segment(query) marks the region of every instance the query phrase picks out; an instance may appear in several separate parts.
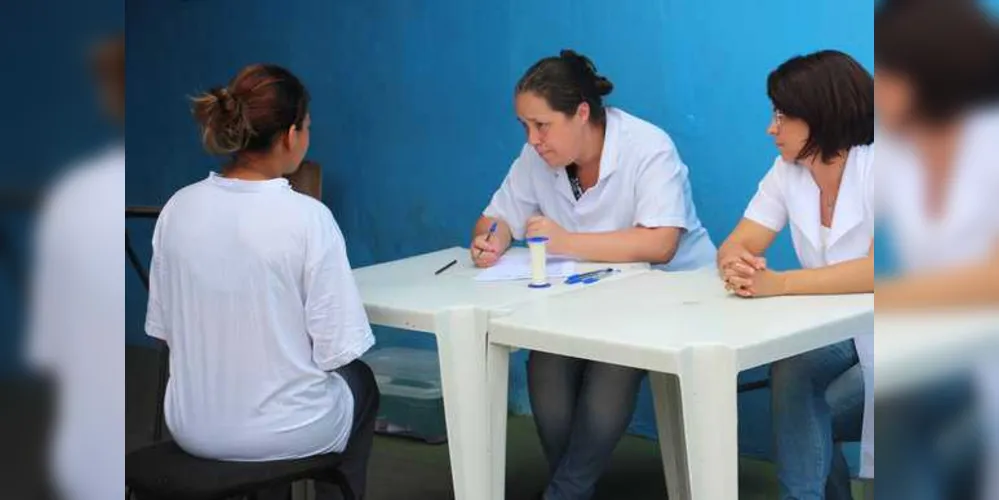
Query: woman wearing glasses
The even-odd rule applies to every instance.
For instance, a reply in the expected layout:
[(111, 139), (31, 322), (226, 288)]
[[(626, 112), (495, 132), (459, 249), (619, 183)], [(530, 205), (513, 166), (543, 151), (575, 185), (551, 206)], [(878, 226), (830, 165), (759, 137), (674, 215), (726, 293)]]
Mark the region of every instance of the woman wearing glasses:
[[(871, 75), (850, 56), (830, 50), (788, 60), (768, 77), (768, 93), (776, 113), (768, 130), (781, 154), (764, 177), (741, 222), (719, 250), (718, 267), (728, 289), (743, 298), (801, 294), (836, 294), (873, 292), (873, 243), (874, 219), (871, 201), (874, 128), (873, 83)], [(872, 413), (865, 406), (865, 395), (871, 396), (869, 363), (873, 358), (873, 330), (845, 342), (775, 363), (771, 369), (776, 453), (781, 499), (850, 498), (849, 474), (843, 455), (835, 449), (834, 442), (865, 438), (864, 466), (872, 468), (873, 444), (866, 428)], [(762, 256), (782, 229), (788, 225), (802, 269), (784, 272), (771, 270)]]

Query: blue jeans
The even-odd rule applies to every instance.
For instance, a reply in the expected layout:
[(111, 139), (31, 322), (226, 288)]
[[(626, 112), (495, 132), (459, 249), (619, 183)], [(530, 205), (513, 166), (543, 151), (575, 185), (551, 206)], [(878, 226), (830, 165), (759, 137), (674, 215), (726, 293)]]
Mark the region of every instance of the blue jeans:
[(980, 412), (973, 382), (966, 372), (936, 379), (903, 392), (883, 396), (876, 402), (877, 444), (879, 448), (878, 477), (875, 488), (875, 498), (886, 500), (941, 500), (955, 498), (980, 498), (975, 491), (986, 473), (981, 462), (985, 449), (982, 445), (983, 425), (988, 425)]
[(606, 467), (614, 449), (627, 429), (635, 408), (638, 391), (645, 371), (539, 352), (531, 352), (528, 364), (528, 385), (532, 408), (542, 446), (550, 467), (551, 478), (544, 495), (544, 500), (584, 500), (593, 497), (596, 483)]
[(849, 468), (841, 451), (836, 447), (837, 442), (860, 440), (864, 407), (864, 389), (862, 372), (854, 344), (851, 340), (774, 363), (771, 368), (772, 403), (779, 491), (779, 498), (783, 500), (851, 500)]

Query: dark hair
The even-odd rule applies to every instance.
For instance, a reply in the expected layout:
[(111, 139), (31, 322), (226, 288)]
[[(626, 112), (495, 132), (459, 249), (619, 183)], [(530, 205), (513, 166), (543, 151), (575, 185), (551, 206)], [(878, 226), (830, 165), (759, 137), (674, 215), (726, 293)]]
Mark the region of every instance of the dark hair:
[(843, 151), (859, 145), (870, 145), (874, 139), (874, 93), (872, 76), (855, 60), (842, 52), (827, 50), (808, 55), (795, 57), (785, 62), (769, 75), (767, 85), (768, 95), (775, 109), (790, 118), (801, 119), (809, 125), (810, 135), (798, 158), (799, 160), (819, 154), (824, 162), (830, 161)]
[(605, 124), (606, 116), (602, 97), (611, 93), (614, 85), (606, 78), (598, 74), (594, 65), (590, 59), (571, 50), (562, 50), (559, 56), (542, 59), (529, 68), (516, 85), (516, 94), (532, 92), (544, 98), (551, 109), (571, 116), (575, 114), (580, 104), (584, 102), (588, 103), (591, 111), (590, 122), (594, 124)]
[(237, 74), (226, 87), (216, 88), (193, 99), (193, 113), (201, 128), (204, 147), (212, 154), (237, 154), (243, 152), (266, 151), (273, 145), (275, 138), (293, 126), (301, 128), (309, 108), (309, 95), (301, 81), (286, 69), (272, 65), (255, 64), (246, 67)]
[(974, 107), (999, 97), (999, 29), (987, 13), (971, 0), (932, 1), (928, 0), (883, 1), (875, 12), (875, 63), (878, 68), (901, 75), (912, 83), (915, 94), (915, 112), (918, 119), (934, 122), (946, 121)]

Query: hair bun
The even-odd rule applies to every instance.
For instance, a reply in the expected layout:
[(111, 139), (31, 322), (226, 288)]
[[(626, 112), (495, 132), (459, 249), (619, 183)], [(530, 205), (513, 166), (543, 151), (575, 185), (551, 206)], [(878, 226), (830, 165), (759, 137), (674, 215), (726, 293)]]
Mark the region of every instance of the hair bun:
[(213, 89), (193, 99), (193, 112), (202, 129), (202, 140), (206, 149), (213, 154), (232, 154), (242, 149), (250, 139), (254, 132), (245, 114), (240, 101), (225, 87)]
[(225, 112), (231, 114), (236, 113), (239, 107), (239, 103), (237, 100), (227, 88), (221, 87), (222, 88), (213, 89), (210, 93), (217, 99), (221, 109)]
[(564, 49), (560, 51), (560, 57), (567, 60), (577, 60), (584, 58), (580, 54), (575, 51), (571, 49)]
[(596, 69), (592, 62), (586, 57), (570, 49), (565, 49), (560, 52), (560, 58), (567, 62), (576, 69), (589, 75), (596, 76)]
[(598, 75), (595, 81), (595, 86), (600, 96), (604, 96), (609, 95), (613, 91), (614, 87), (612, 82), (606, 78)]
[(613, 85), (611, 81), (597, 73), (595, 65), (589, 58), (570, 49), (565, 49), (560, 52), (560, 58), (564, 60), (572, 66), (581, 78), (591, 84), (599, 96), (605, 96), (609, 94), (613, 91)]

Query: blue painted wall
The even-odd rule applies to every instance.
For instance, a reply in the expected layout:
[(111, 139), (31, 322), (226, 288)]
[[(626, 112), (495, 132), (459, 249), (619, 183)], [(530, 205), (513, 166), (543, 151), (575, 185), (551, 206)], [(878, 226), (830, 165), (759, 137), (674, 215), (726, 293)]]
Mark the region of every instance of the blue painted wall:
[[(32, 0), (4, 3), (0, 20), (0, 95), (4, 95), (3, 115), (4, 125), (0, 134), (0, 147), (2, 151), (0, 189), (32, 192), (47, 184), (54, 174), (112, 137), (116, 132), (102, 116), (85, 60), (87, 46), (98, 37), (122, 30), (125, 22), (123, 0)], [(21, 366), (20, 352), (23, 324), (24, 296), (13, 284), (11, 270), (23, 274), (30, 259), (29, 242), (32, 217), (22, 214), (0, 213), (0, 228), (11, 246), (12, 254), (3, 256), (3, 266), (0, 270), (0, 376), (18, 374)]]
[[(673, 137), (690, 170), (699, 213), (717, 243), (730, 231), (776, 154), (765, 131), (772, 110), (764, 92), (767, 73), (792, 55), (828, 48), (843, 49), (871, 68), (874, 38), (872, 18), (874, 0), (771, 1), (657, 0), (609, 2), (597, 0), (510, 1), (416, 0), (292, 0), (282, 3), (259, 0), (136, 0), (127, 2), (129, 47), (128, 203), (161, 204), (178, 188), (203, 178), (214, 162), (200, 152), (185, 96), (225, 81), (246, 62), (271, 61), (287, 66), (303, 78), (314, 94), (312, 158), (324, 165), (325, 199), (344, 229), (353, 265), (360, 266), (466, 243), (472, 223), (502, 179), (524, 140), (512, 110), (512, 87), (522, 72), (537, 59), (569, 46), (591, 57), (617, 87), (609, 102), (663, 127)], [(745, 453), (764, 456), (770, 452), (766, 393), (762, 391), (742, 398), (741, 436)], [(130, 275), (127, 322), (131, 341), (140, 342), (145, 295)], [(380, 330), (381, 344), (433, 346), (430, 338)], [(633, 430), (649, 436), (654, 429), (648, 392), (644, 392)], [(769, 257), (782, 268), (797, 265), (785, 235)], [(522, 367), (517, 365), (511, 399), (516, 410), (526, 410)], [(130, 224), (148, 257), (148, 223)]]

